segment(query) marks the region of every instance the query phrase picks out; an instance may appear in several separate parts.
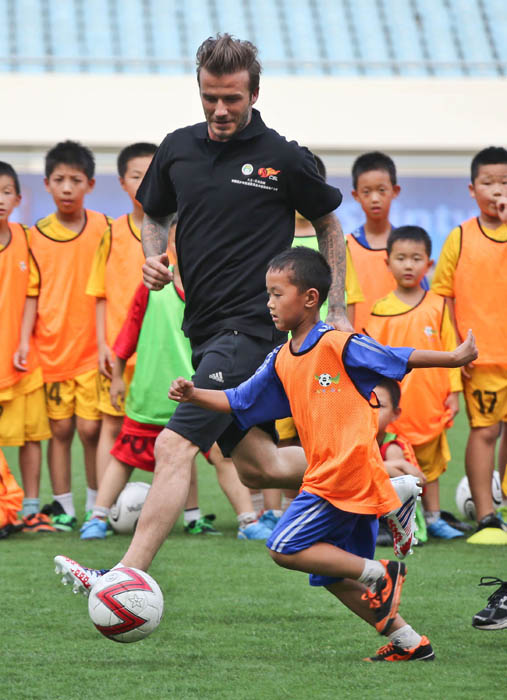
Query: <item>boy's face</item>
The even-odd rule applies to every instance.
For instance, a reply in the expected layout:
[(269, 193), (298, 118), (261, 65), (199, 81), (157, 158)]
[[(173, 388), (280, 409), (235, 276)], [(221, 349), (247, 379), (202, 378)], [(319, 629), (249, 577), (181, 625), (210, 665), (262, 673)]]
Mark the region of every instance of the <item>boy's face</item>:
[(21, 200), (21, 195), (17, 195), (14, 180), (8, 175), (0, 175), (0, 222), (7, 221), (11, 213), (19, 204)]
[(94, 179), (89, 180), (85, 173), (77, 167), (64, 164), (58, 164), (49, 177), (45, 179), (46, 190), (51, 194), (58, 209), (62, 214), (71, 215), (80, 211), (83, 207), (83, 203), (85, 195), (92, 191), (95, 183)]
[(476, 199), (477, 204), (486, 223), (498, 223), (499, 217), (497, 207), (497, 203), (501, 196), (507, 196), (507, 164), (495, 164), (491, 165), (480, 165), (477, 176), (472, 184), (469, 185), (469, 190), (472, 197)]
[(379, 386), (374, 390), (380, 405), (378, 412), (378, 433), (384, 433), (388, 425), (396, 420), (399, 416), (401, 412), (400, 409), (394, 409), (392, 403), (391, 397), (388, 390), (386, 388)]
[(395, 241), (386, 262), (394, 277), (399, 286), (403, 288), (411, 288), (416, 287), (434, 262), (429, 259), (424, 243), (407, 239), (401, 239)]
[(277, 270), (269, 269), (266, 275), (266, 285), (269, 298), (267, 305), (271, 315), (273, 322), (278, 330), (285, 331), (293, 330), (300, 324), (304, 317), (312, 292), (316, 292), (316, 290), (308, 290), (303, 293), (292, 283), (289, 274), (287, 270)]
[(136, 193), (145, 175), (152, 160), (153, 156), (141, 156), (128, 160), (127, 167), (124, 176), (119, 178), (121, 186), (134, 203), (136, 200)]
[(367, 217), (373, 220), (382, 220), (388, 218), (391, 203), (398, 195), (401, 188), (397, 185), (392, 185), (388, 171), (383, 170), (372, 170), (361, 174), (357, 180), (357, 189), (353, 190), (352, 194), (355, 200), (359, 202)]

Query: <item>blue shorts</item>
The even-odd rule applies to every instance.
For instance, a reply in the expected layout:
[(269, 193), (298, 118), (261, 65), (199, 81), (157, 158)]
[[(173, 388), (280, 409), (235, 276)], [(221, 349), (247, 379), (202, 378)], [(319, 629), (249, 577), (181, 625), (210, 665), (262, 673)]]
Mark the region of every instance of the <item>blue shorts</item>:
[[(362, 557), (372, 559), (374, 555), (378, 528), (378, 521), (376, 515), (352, 513), (340, 510), (324, 499), (303, 490), (294, 500), (278, 522), (266, 544), (270, 550), (286, 554), (292, 554), (305, 549), (319, 542), (325, 542)], [(325, 586), (343, 579), (310, 574), (310, 586)]]

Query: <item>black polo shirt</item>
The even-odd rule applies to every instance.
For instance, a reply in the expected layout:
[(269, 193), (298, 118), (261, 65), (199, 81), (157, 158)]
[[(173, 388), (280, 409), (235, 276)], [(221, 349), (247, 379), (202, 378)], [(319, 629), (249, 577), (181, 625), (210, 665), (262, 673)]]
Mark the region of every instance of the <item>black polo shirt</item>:
[(180, 271), (186, 295), (186, 303), (183, 330), (192, 339), (204, 339), (221, 330), (237, 330), (259, 337), (275, 340), (277, 336), (266, 306), (265, 272), (271, 258), (291, 245), (294, 233), (294, 213), (296, 209), (307, 219), (314, 220), (336, 209), (342, 200), (340, 190), (326, 184), (318, 172), (311, 152), (266, 127), (258, 111), (253, 109), (251, 122), (231, 140), (222, 143), (210, 140), (206, 121), (168, 134), (158, 149), (136, 196), (149, 216), (160, 217), (178, 212), (176, 246)]

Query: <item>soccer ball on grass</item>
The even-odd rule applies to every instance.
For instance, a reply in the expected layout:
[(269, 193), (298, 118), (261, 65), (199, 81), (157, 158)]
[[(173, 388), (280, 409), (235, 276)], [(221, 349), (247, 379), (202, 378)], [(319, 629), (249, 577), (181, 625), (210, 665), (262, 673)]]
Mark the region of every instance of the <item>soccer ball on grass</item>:
[[(476, 520), (476, 514), (475, 505), (473, 501), (467, 476), (464, 476), (458, 484), (455, 497), (457, 508), (461, 516), (472, 520)], [(492, 479), (492, 491), (493, 505), (495, 509), (499, 508), (502, 503), (502, 494), (499, 473), (494, 471)]]
[(126, 567), (119, 567), (112, 570), (102, 576), (92, 588), (88, 600), (88, 607), (90, 618), (97, 629), (105, 636), (114, 641), (125, 643), (135, 642), (145, 638), (157, 628), (162, 618), (164, 604), (162, 592), (156, 581), (148, 574), (138, 569)]
[(115, 504), (111, 507), (108, 518), (114, 531), (119, 534), (132, 534), (134, 531), (150, 486), (150, 484), (143, 482), (129, 482), (120, 494)]

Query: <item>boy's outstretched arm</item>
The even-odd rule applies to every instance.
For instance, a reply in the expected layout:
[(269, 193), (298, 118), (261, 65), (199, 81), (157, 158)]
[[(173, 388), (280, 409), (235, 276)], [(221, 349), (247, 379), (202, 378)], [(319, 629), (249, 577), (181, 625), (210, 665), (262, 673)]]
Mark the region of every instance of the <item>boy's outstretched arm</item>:
[(225, 391), (204, 389), (195, 387), (192, 381), (179, 377), (173, 381), (169, 389), (168, 396), (171, 399), (180, 403), (191, 403), (206, 409), (219, 412), (230, 413), (232, 412), (230, 404)]
[(465, 341), (458, 346), (452, 351), (414, 350), (409, 357), (407, 364), (407, 368), (442, 367), (450, 368), (455, 367), (460, 367), (468, 364), (477, 358), (478, 354), (474, 336), (471, 330), (469, 330)]

